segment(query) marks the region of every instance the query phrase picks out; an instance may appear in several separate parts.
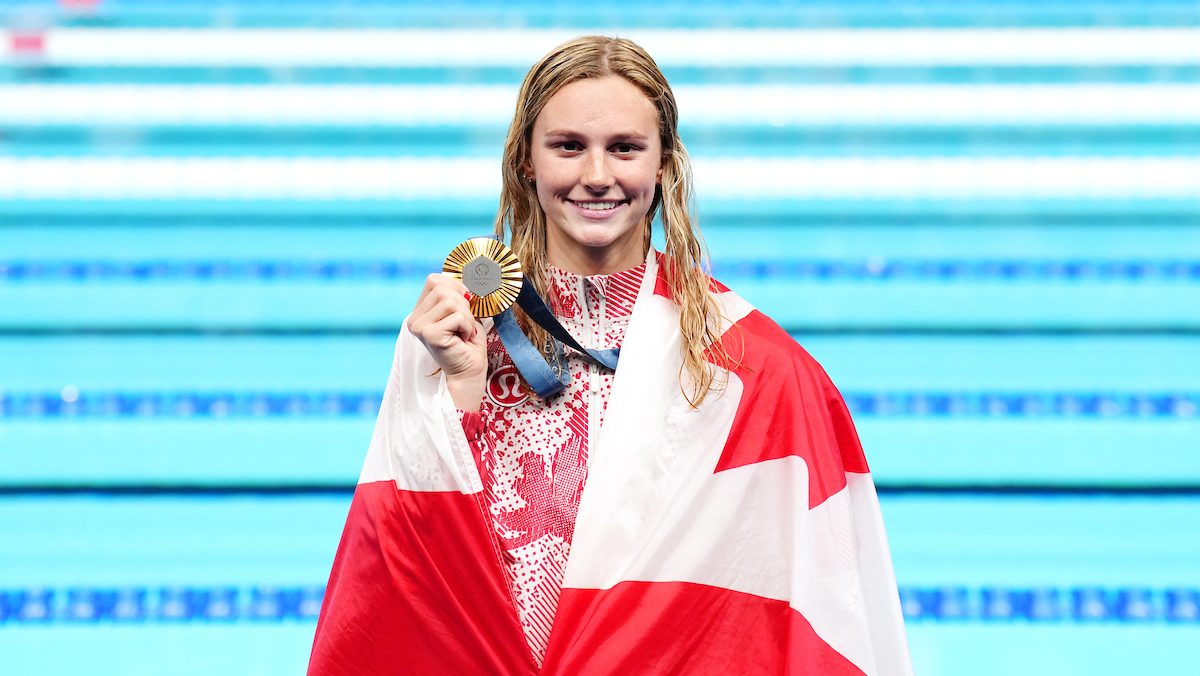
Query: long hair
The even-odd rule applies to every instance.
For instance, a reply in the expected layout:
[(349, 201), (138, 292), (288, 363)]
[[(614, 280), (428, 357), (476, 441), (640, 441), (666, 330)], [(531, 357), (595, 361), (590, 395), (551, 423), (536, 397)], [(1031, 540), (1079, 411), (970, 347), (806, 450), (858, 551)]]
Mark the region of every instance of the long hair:
[[(678, 111), (675, 98), (664, 75), (646, 51), (628, 39), (587, 35), (558, 46), (531, 68), (521, 85), (502, 160), (502, 191), (495, 223), (495, 235), (505, 240), (506, 229), (511, 232), (510, 245), (522, 263), (527, 280), (544, 296), (547, 259), (547, 222), (533, 185), (523, 175), (531, 155), (532, 131), (536, 120), (548, 101), (566, 85), (580, 80), (615, 75), (627, 80), (645, 94), (656, 108), (662, 149), (662, 177), (644, 223), (644, 249), (650, 248), (651, 224), (660, 206), (665, 242), (663, 266), (673, 302), (679, 307), (682, 357), (681, 387), (692, 406), (698, 406), (714, 386), (716, 372), (709, 359), (727, 369), (731, 362), (719, 340), (721, 317), (711, 289), (708, 254), (691, 212), (691, 162), (678, 134)], [(549, 346), (548, 334), (539, 326), (520, 315), (521, 326), (535, 346)], [(690, 386), (684, 387), (684, 371)]]

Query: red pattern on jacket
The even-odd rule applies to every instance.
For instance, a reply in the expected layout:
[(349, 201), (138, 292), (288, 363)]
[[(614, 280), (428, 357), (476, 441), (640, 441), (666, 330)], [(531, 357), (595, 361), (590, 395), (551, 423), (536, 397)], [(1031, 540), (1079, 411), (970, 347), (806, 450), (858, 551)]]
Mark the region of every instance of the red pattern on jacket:
[[(568, 347), (571, 381), (564, 391), (545, 401), (531, 396), (498, 398), (497, 393), (508, 393), (512, 362), (495, 331), (488, 335), (489, 380), (479, 414), (463, 413), (463, 428), (479, 462), (485, 488), (481, 498), (503, 552), (507, 577), (526, 638), (538, 664), (543, 659), (559, 600), (566, 561), (569, 555), (576, 516), (587, 476), (590, 431), (602, 424), (614, 373), (591, 365)], [(646, 266), (607, 275), (579, 276), (551, 267), (548, 271), (548, 302), (564, 327), (585, 347), (605, 349), (621, 346)]]

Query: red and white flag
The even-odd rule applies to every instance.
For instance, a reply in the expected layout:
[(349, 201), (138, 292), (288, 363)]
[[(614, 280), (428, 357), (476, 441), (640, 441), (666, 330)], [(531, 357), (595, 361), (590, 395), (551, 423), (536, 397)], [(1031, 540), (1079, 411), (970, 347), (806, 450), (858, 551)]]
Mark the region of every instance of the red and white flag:
[(723, 286), (713, 283), (728, 323), (721, 340), (736, 364), (726, 385), (693, 410), (681, 389), (678, 315), (655, 256), (651, 255), (622, 349), (604, 425), (595, 436), (561, 597), (542, 666), (530, 654), (481, 497), (483, 483), (449, 394), (433, 360), (415, 337), (402, 329), (381, 411), (333, 567), (314, 641), (308, 674), (720, 674), (911, 675), (901, 611), (876, 493), (849, 412), (823, 370), (785, 331)]

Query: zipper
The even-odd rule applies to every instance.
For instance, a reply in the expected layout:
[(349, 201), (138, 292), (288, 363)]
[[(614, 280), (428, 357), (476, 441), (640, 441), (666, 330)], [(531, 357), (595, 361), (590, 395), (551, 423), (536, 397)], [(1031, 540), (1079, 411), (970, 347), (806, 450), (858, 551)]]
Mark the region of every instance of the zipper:
[[(588, 456), (588, 466), (593, 450), (593, 440), (595, 436), (598, 417), (597, 411), (599, 382), (599, 366), (589, 363), (588, 423), (586, 444)], [(606, 289), (597, 286), (598, 304), (596, 319), (592, 322), (591, 333), (589, 337), (590, 347), (594, 349), (602, 348), (601, 342), (606, 314)]]
[(593, 442), (597, 420), (597, 402), (599, 383), (599, 367), (590, 364), (589, 369), (588, 422), (587, 441), (588, 465), (591, 464), (591, 456), (594, 450), (593, 446)]

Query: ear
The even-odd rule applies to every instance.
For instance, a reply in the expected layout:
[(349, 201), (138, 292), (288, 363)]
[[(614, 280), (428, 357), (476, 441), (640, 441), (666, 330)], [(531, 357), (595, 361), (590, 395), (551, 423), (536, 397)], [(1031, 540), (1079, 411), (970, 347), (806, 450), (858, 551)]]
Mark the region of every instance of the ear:
[(520, 170), (522, 178), (527, 182), (531, 182), (533, 179), (534, 173), (531, 161), (528, 159), (522, 162)]

